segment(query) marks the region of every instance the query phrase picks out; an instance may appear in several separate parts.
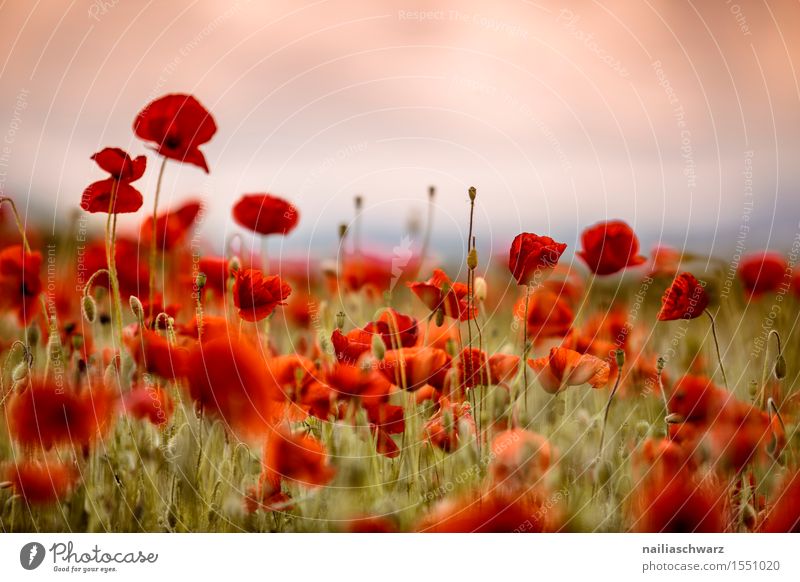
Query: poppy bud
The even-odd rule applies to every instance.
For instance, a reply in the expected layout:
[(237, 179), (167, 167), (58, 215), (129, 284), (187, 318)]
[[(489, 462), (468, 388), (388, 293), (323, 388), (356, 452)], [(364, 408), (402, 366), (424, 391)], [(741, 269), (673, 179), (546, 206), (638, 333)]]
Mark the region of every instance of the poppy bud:
[(664, 358), (665, 357), (659, 357), (657, 361), (657, 373), (660, 375), (662, 372), (666, 362)]
[(486, 280), (482, 277), (476, 277), (473, 283), (473, 294), (475, 299), (479, 302), (485, 301), (487, 294), (487, 284)]
[(347, 233), (348, 228), (347, 224), (343, 223), (342, 222), (339, 226), (339, 238), (340, 240), (344, 239)]
[(786, 377), (787, 372), (787, 368), (786, 361), (782, 354), (779, 354), (776, 359), (774, 369), (775, 376), (779, 381)]
[(27, 362), (23, 359), (14, 369), (12, 373), (12, 381), (15, 383), (23, 381), (28, 378), (29, 371), (29, 367)]
[(743, 522), (749, 531), (755, 528), (757, 520), (757, 513), (754, 508), (751, 504), (747, 503), (744, 507), (742, 511)]
[(468, 255), (467, 261), (467, 265), (470, 270), (476, 270), (478, 263), (478, 256), (476, 248), (472, 248)]
[(72, 336), (72, 343), (73, 349), (78, 350), (79, 350), (83, 347), (84, 343), (84, 338), (82, 334), (76, 334)]
[(665, 422), (668, 424), (678, 424), (682, 423), (686, 420), (682, 415), (675, 413), (671, 413), (665, 417)]
[(625, 360), (625, 352), (621, 349), (617, 349), (615, 355), (617, 367), (622, 368), (624, 364)]
[(38, 326), (33, 325), (27, 329), (27, 335), (28, 345), (34, 346), (38, 344), (40, 337), (40, 332)]
[(0, 489), (6, 489), (12, 487), (13, 483), (10, 481), (3, 481), (1, 482), (0, 483)]
[(97, 308), (96, 303), (94, 299), (91, 295), (85, 295), (82, 300), (82, 312), (84, 317), (89, 323), (93, 323), (96, 319), (97, 312)]
[(354, 199), (356, 209), (359, 210), (363, 207), (363, 196), (360, 195), (356, 195)]
[(131, 311), (139, 322), (143, 321), (144, 315), (144, 309), (142, 304), (138, 297), (131, 295), (129, 299), (129, 303)]
[(440, 308), (436, 312), (435, 322), (437, 326), (441, 327), (443, 325), (444, 321), (445, 313), (444, 315), (444, 310)]
[(476, 188), (474, 187), (470, 187), (468, 191), (469, 197), (471, 201), (474, 201), (476, 197)]
[(433, 199), (435, 196), (435, 191), (436, 191), (434, 186), (429, 186), (428, 195), (429, 195), (429, 199)]
[(241, 267), (241, 261), (239, 257), (235, 256), (230, 259), (228, 266), (230, 272), (238, 271)]
[(374, 334), (372, 337), (371, 348), (372, 354), (378, 361), (382, 361), (384, 358), (386, 350), (386, 346), (380, 334)]
[(336, 315), (336, 327), (341, 330), (344, 326), (345, 320), (345, 314), (343, 311), (339, 311)]
[(199, 272), (196, 278), (196, 286), (198, 290), (202, 290), (205, 286), (207, 282), (207, 275), (203, 272)]
[(755, 397), (758, 392), (758, 383), (754, 380), (749, 382), (748, 388), (748, 392), (751, 397)]

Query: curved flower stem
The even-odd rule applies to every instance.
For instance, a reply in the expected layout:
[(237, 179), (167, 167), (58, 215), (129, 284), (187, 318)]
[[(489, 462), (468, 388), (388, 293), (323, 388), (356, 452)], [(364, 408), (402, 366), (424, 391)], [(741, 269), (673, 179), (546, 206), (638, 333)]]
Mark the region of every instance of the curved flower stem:
[(760, 404), (762, 409), (767, 409), (767, 394), (768, 362), (769, 337), (775, 336), (777, 342), (778, 356), (782, 356), (782, 342), (779, 334), (775, 329), (771, 329), (767, 337), (767, 341), (765, 342), (764, 357), (764, 361), (762, 369), (762, 373), (760, 393)]
[(522, 358), (521, 364), (523, 368), (523, 391), (524, 409), (527, 414), (528, 408), (527, 402), (528, 376), (527, 354), (529, 349), (527, 323), (528, 319), (530, 292), (530, 285), (526, 285), (525, 301), (524, 308), (524, 319), (522, 325), (523, 335)]
[(705, 309), (705, 314), (709, 317), (711, 324), (712, 335), (714, 340), (716, 351), (717, 356), (721, 372), (726, 389), (728, 388), (728, 383), (727, 378), (723, 364), (722, 358), (719, 345), (716, 328), (716, 322), (714, 317), (708, 309)]
[[(604, 446), (605, 435), (608, 417), (613, 399), (618, 389), (623, 373), (623, 367), (621, 364), (618, 368), (618, 374), (613, 388), (610, 394), (605, 407), (598, 451), (597, 458), (598, 462), (602, 457)], [(592, 497), (594, 497), (598, 480), (594, 479)]]
[(160, 167), (156, 186), (152, 219), (152, 229), (150, 255), (149, 261), (150, 265), (149, 286), (149, 304), (148, 309), (149, 313), (148, 317), (152, 320), (155, 293), (156, 279), (157, 249), (157, 229), (158, 207), (161, 187), (167, 160), (164, 156)]
[(121, 297), (120, 293), (116, 267), (116, 251), (115, 247), (116, 233), (116, 218), (115, 205), (118, 187), (118, 182), (114, 181), (112, 186), (108, 213), (106, 225), (106, 258), (111, 291), (112, 329), (115, 321), (116, 323), (118, 337), (120, 348), (122, 344), (122, 316)]

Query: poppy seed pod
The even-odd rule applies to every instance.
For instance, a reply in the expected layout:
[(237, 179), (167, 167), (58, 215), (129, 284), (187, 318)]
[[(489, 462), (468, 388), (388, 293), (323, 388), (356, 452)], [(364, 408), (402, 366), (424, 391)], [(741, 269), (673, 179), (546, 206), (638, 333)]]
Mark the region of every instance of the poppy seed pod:
[(445, 314), (443, 309), (437, 309), (436, 314), (435, 321), (437, 326), (441, 327), (443, 325), (444, 321)]
[(624, 350), (620, 349), (617, 349), (615, 353), (616, 363), (619, 368), (620, 368), (624, 365), (625, 359), (625, 354)]
[(96, 303), (94, 299), (91, 295), (85, 295), (82, 300), (82, 304), (81, 306), (83, 315), (86, 320), (90, 323), (94, 323), (96, 319), (97, 313), (97, 307)]
[(207, 282), (207, 277), (205, 273), (201, 272), (199, 272), (196, 278), (196, 286), (198, 290), (202, 290), (205, 286)]
[(467, 265), (470, 270), (476, 270), (478, 263), (478, 256), (476, 248), (472, 248), (468, 255), (467, 261)]
[(476, 277), (473, 284), (473, 293), (474, 297), (478, 302), (482, 302), (486, 300), (488, 289), (486, 280), (482, 277)]
[(476, 198), (476, 188), (474, 187), (470, 187), (468, 191), (469, 197), (471, 201), (474, 201)]

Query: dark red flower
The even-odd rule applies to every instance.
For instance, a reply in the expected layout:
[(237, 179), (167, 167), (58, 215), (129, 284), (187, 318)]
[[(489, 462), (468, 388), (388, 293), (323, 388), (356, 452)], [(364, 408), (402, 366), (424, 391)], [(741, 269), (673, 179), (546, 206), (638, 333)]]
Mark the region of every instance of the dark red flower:
[(785, 279), (789, 281), (787, 263), (784, 257), (776, 252), (765, 252), (750, 254), (742, 259), (738, 269), (738, 274), (747, 293), (756, 297), (764, 293), (778, 291)]
[(306, 434), (298, 433), (293, 434), (286, 426), (280, 426), (270, 433), (264, 448), (264, 472), (271, 479), (284, 479), (308, 487), (318, 487), (326, 484), (333, 478), (335, 471), (329, 464), (327, 452), (322, 444), (316, 439)]
[(23, 446), (48, 450), (55, 446), (65, 445), (84, 446), (91, 443), (109, 428), (115, 407), (115, 396), (104, 388), (85, 389), (79, 393), (71, 388), (56, 384), (55, 380), (34, 378), (27, 389), (13, 396), (9, 405), (9, 430), (13, 438)]
[[(133, 295), (140, 297), (147, 297), (149, 288), (149, 265), (140, 255), (140, 249), (137, 241), (124, 238), (118, 238), (115, 245), (115, 260), (118, 267), (117, 274), (121, 295), (124, 300)], [(88, 246), (82, 256), (78, 256), (78, 268), (82, 269), (87, 278), (100, 269), (107, 269), (105, 246), (102, 242), (95, 242)], [(108, 278), (104, 273), (93, 280), (94, 286), (109, 286)]]
[(250, 230), (263, 235), (278, 234), (288, 234), (297, 226), (299, 219), (299, 213), (296, 207), (284, 199), (268, 194), (246, 194), (233, 206), (233, 217), (238, 224)]
[(386, 379), (411, 391), (417, 390), (429, 384), (441, 390), (443, 388), (447, 372), (451, 364), (451, 358), (444, 350), (436, 348), (420, 346), (395, 350), (387, 350), (379, 368)]
[(639, 247), (638, 239), (633, 231), (625, 222), (618, 220), (597, 223), (583, 231), (581, 239), (583, 250), (577, 253), (584, 261), (592, 272), (598, 275), (607, 275), (619, 272), (627, 267), (638, 266), (646, 261), (645, 257), (638, 255)]
[[(201, 203), (196, 201), (190, 201), (174, 211), (159, 215), (156, 222), (156, 244), (158, 249), (162, 251), (169, 251), (183, 241), (188, 231), (194, 223), (202, 207)], [(148, 246), (152, 239), (153, 219), (150, 215), (143, 223), (140, 231), (141, 239)]]
[(20, 324), (25, 326), (34, 319), (39, 312), (40, 308), (39, 296), (43, 289), (40, 274), (42, 255), (38, 252), (26, 253), (21, 245), (13, 245), (0, 251), (0, 309), (15, 311)]
[(157, 426), (165, 425), (170, 419), (174, 411), (175, 406), (173, 400), (165, 390), (158, 386), (144, 386), (133, 389), (123, 397), (123, 405), (126, 412), (133, 417), (139, 419), (146, 419), (153, 424)]
[(773, 501), (767, 512), (761, 531), (772, 533), (800, 533), (800, 472), (796, 470), (785, 475)]
[(29, 504), (49, 504), (63, 499), (68, 496), (77, 480), (78, 475), (70, 466), (66, 464), (25, 460), (15, 464), (7, 465), (1, 473), (3, 479), (9, 481), (15, 494), (19, 495)]
[(200, 408), (220, 417), (234, 433), (244, 438), (263, 437), (283, 413), (285, 398), (280, 386), (268, 372), (267, 367), (258, 350), (247, 341), (237, 339), (233, 336), (223, 335), (198, 344), (188, 355), (186, 373), (191, 396)]
[(453, 283), (441, 269), (435, 269), (433, 275), (428, 281), (407, 283), (412, 292), (432, 311), (442, 310), (446, 316), (463, 321), (473, 319), (477, 313), (474, 305), (470, 311), (467, 299), (467, 285), (460, 283)]
[(655, 474), (653, 478), (642, 480), (631, 498), (633, 502), (634, 529), (639, 532), (660, 533), (715, 533), (724, 532), (726, 524), (724, 510), (725, 493), (714, 485), (689, 477), (683, 472), (674, 473), (666, 472)]
[(136, 335), (127, 334), (122, 338), (132, 354), (136, 363), (149, 373), (171, 380), (182, 376), (188, 351), (182, 347), (170, 344), (168, 340), (155, 331), (147, 329), (141, 329)]
[(338, 361), (356, 363), (360, 356), (371, 349), (373, 336), (379, 335), (387, 349), (410, 347), (416, 344), (418, 336), (418, 328), (416, 319), (410, 316), (402, 314), (390, 308), (382, 312), (378, 320), (369, 323), (362, 329), (354, 329), (344, 335), (339, 329), (334, 330), (331, 338)]
[[(543, 288), (530, 294), (528, 302), (528, 315), (526, 329), (528, 336), (535, 341), (539, 341), (549, 338), (566, 336), (573, 324), (574, 314), (572, 309), (564, 296)], [(525, 321), (525, 299), (521, 298), (516, 304), (514, 310), (515, 319), (519, 321)]]
[(522, 233), (517, 235), (511, 245), (508, 264), (511, 272), (519, 285), (528, 285), (535, 280), (540, 281), (544, 279), (550, 271), (554, 268), (567, 246), (563, 243), (559, 243), (547, 236), (541, 236), (531, 233)]
[(429, 419), (424, 428), (425, 438), (433, 445), (447, 452), (451, 452), (457, 449), (461, 438), (466, 434), (475, 434), (475, 424), (471, 414), (470, 404), (466, 402), (458, 403), (452, 403), (446, 398), (442, 398), (439, 403), (441, 408)]
[(668, 321), (680, 319), (693, 319), (701, 316), (708, 305), (709, 300), (704, 287), (691, 273), (685, 272), (677, 276), (663, 296), (662, 301), (662, 307), (658, 315), (658, 321)]
[(233, 289), (234, 303), (239, 312), (240, 317), (246, 321), (253, 322), (259, 321), (270, 315), (278, 305), (285, 305), (285, 299), (291, 294), (291, 287), (276, 275), (264, 276), (260, 271), (252, 269), (239, 269), (236, 273)]
[(212, 290), (220, 297), (224, 296), (227, 290), (227, 285), (230, 275), (229, 262), (226, 258), (210, 256), (211, 257), (203, 257), (199, 260), (198, 271), (206, 276), (206, 283), (204, 289), (208, 289)]
[(203, 169), (208, 173), (209, 169), (203, 154), (198, 147), (210, 141), (216, 132), (217, 128), (212, 116), (193, 96), (182, 94), (169, 94), (150, 103), (138, 115), (133, 125), (136, 135), (142, 139), (153, 143), (155, 151), (164, 157), (195, 165)]
[[(133, 159), (125, 152), (118, 148), (106, 148), (91, 157), (104, 170), (111, 174), (110, 178), (94, 182), (87, 187), (82, 196), (81, 207), (91, 213), (131, 213), (137, 211), (141, 206), (143, 201), (141, 193), (129, 184), (143, 176), (146, 165), (146, 159), (143, 155)], [(111, 209), (112, 193), (114, 197), (114, 205)]]

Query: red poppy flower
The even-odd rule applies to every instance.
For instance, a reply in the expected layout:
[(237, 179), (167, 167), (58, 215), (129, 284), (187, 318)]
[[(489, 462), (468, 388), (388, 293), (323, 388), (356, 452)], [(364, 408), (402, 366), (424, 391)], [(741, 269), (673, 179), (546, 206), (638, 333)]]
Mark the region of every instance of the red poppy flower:
[(299, 212), (295, 206), (284, 199), (268, 194), (246, 194), (233, 206), (233, 217), (238, 224), (252, 231), (263, 235), (280, 234), (286, 235), (296, 227), (299, 221)]
[(165, 379), (173, 380), (177, 377), (182, 376), (188, 351), (185, 348), (173, 345), (164, 337), (154, 330), (142, 329), (136, 334), (126, 334), (123, 339), (137, 364), (143, 367), (147, 372), (161, 377)]
[(468, 402), (452, 403), (446, 398), (442, 398), (439, 403), (441, 408), (429, 419), (424, 428), (425, 437), (430, 443), (446, 452), (451, 452), (457, 449), (461, 438), (465, 434), (474, 434), (476, 429), (474, 420), (471, 415), (471, 408)]
[[(91, 157), (104, 170), (111, 174), (110, 178), (94, 182), (87, 187), (82, 196), (81, 207), (91, 213), (131, 213), (137, 211), (141, 206), (143, 201), (141, 193), (130, 184), (143, 176), (146, 165), (146, 159), (143, 155), (133, 159), (125, 152), (118, 148), (106, 148)], [(110, 208), (112, 193), (114, 194), (114, 207)]]
[(5, 310), (15, 311), (20, 324), (25, 326), (36, 317), (40, 309), (39, 296), (43, 288), (40, 276), (42, 256), (39, 252), (26, 253), (21, 245), (13, 245), (0, 251), (0, 309)]
[(334, 330), (331, 339), (338, 361), (355, 364), (361, 356), (371, 350), (373, 336), (379, 335), (387, 349), (410, 347), (416, 344), (418, 337), (418, 328), (416, 319), (389, 308), (382, 312), (378, 320), (369, 323), (362, 329), (355, 329), (343, 335), (339, 329)]
[(411, 391), (417, 390), (428, 384), (442, 390), (447, 372), (451, 363), (451, 358), (445, 351), (437, 348), (423, 347), (413, 347), (400, 350), (387, 350), (379, 368), (385, 377), (390, 381)]
[(157, 426), (162, 426), (168, 423), (174, 411), (175, 405), (172, 399), (164, 389), (158, 386), (144, 386), (133, 389), (123, 397), (123, 405), (126, 412), (133, 417), (139, 419), (145, 419)]
[[(572, 326), (574, 318), (573, 311), (565, 297), (555, 293), (548, 289), (540, 289), (530, 294), (528, 301), (528, 316), (526, 328), (528, 337), (536, 341), (550, 338), (567, 336)], [(525, 307), (525, 299), (521, 298), (516, 304), (514, 310), (515, 318), (520, 321), (524, 321)]]
[(511, 272), (519, 285), (526, 285), (535, 281), (540, 282), (544, 280), (549, 272), (554, 268), (567, 246), (563, 243), (559, 243), (547, 236), (541, 236), (531, 233), (522, 233), (517, 235), (511, 245), (508, 265)]
[(428, 281), (407, 283), (412, 292), (432, 311), (442, 310), (446, 316), (463, 321), (473, 319), (476, 314), (476, 308), (469, 309), (467, 298), (467, 285), (460, 283), (453, 283), (441, 269), (435, 269), (433, 275)]
[(230, 274), (229, 261), (223, 257), (202, 257), (199, 261), (198, 268), (198, 272), (206, 275), (206, 281), (204, 289), (208, 289), (212, 290), (220, 297), (224, 296), (227, 290), (227, 285)]
[[(373, 294), (379, 294), (389, 289), (395, 281), (392, 272), (392, 258), (374, 256), (363, 253), (347, 254), (342, 257), (342, 271), (341, 278), (343, 285), (347, 290), (356, 291), (364, 289)], [(335, 283), (335, 271), (333, 274)], [(335, 291), (335, 285), (332, 286)]]
[(658, 321), (668, 321), (680, 319), (693, 319), (701, 316), (708, 305), (709, 300), (704, 287), (691, 273), (685, 272), (677, 276), (662, 298), (662, 307), (658, 315)]
[(608, 275), (619, 272), (627, 267), (638, 266), (647, 260), (643, 257), (638, 255), (639, 247), (639, 242), (633, 231), (625, 222), (618, 220), (599, 223), (583, 231), (581, 239), (583, 250), (577, 253), (584, 261), (592, 272), (598, 275)]
[(747, 293), (756, 297), (764, 293), (778, 291), (787, 276), (788, 270), (787, 263), (784, 257), (777, 253), (764, 251), (760, 253), (751, 254), (741, 259), (738, 270), (738, 274)]
[[(188, 231), (194, 223), (202, 207), (201, 203), (196, 201), (190, 201), (174, 211), (162, 214), (156, 218), (156, 244), (158, 249), (162, 251), (168, 251), (172, 249), (183, 241)], [(141, 225), (140, 236), (145, 245), (149, 245), (152, 239), (153, 219), (150, 215)]]
[(767, 511), (761, 531), (772, 533), (800, 533), (800, 473), (796, 470), (785, 475), (779, 487), (773, 502)]
[(34, 378), (27, 389), (13, 396), (9, 405), (9, 430), (13, 438), (23, 446), (48, 450), (54, 447), (63, 445), (86, 446), (109, 429), (115, 406), (115, 396), (104, 388), (85, 389), (78, 393), (70, 387), (61, 386), (51, 379)]
[(169, 94), (153, 101), (139, 113), (133, 125), (134, 132), (139, 138), (153, 143), (155, 151), (164, 157), (195, 165), (203, 169), (208, 173), (209, 169), (204, 156), (198, 147), (211, 140), (217, 129), (213, 117), (193, 96), (181, 94)]
[(496, 435), (491, 444), (491, 459), (489, 465), (489, 471), (495, 485), (509, 491), (523, 491), (533, 485), (537, 484), (548, 470), (553, 456), (550, 444), (546, 438), (536, 433), (526, 430), (517, 428), (504, 431)]
[(286, 426), (280, 426), (270, 433), (264, 448), (264, 473), (272, 478), (284, 479), (311, 488), (322, 486), (328, 483), (335, 474), (334, 468), (330, 466), (326, 449), (318, 440), (306, 434), (298, 433), (293, 434)]
[[(117, 274), (121, 296), (126, 299), (133, 295), (139, 297), (147, 297), (149, 288), (149, 267), (147, 261), (141, 259), (139, 246), (137, 241), (125, 238), (120, 238), (116, 240), (115, 251), (115, 259), (118, 267)], [(107, 268), (105, 245), (100, 241), (87, 246), (82, 256), (78, 257), (78, 267), (89, 277), (98, 270)], [(108, 287), (108, 278), (104, 273), (93, 280), (94, 285)]]
[(325, 382), (336, 394), (339, 398), (348, 399), (358, 398), (363, 405), (367, 407), (387, 402), (390, 396), (396, 389), (387, 378), (380, 374), (375, 369), (341, 363), (337, 363), (325, 372)]
[(666, 245), (657, 245), (651, 249), (650, 270), (650, 276), (675, 276), (679, 269), (682, 257), (681, 252), (678, 250)]
[(3, 479), (9, 481), (15, 494), (20, 495), (26, 503), (32, 505), (49, 504), (64, 499), (68, 496), (76, 482), (78, 475), (69, 465), (60, 463), (25, 460), (15, 465), (7, 465), (1, 473)]
[(559, 347), (555, 347), (550, 350), (549, 356), (536, 359), (529, 359), (528, 364), (538, 375), (539, 382), (544, 390), (552, 394), (556, 394), (570, 386), (578, 386), (584, 384), (588, 384), (594, 388), (601, 388), (609, 382), (610, 367), (608, 363), (594, 356), (579, 353), (570, 349)]
[(667, 473), (641, 482), (631, 497), (633, 501), (633, 529), (639, 532), (660, 533), (719, 533), (725, 530), (725, 517), (724, 510), (725, 494), (716, 487), (706, 482), (700, 483), (695, 479), (687, 478), (684, 473), (672, 474)]
[(377, 452), (390, 458), (398, 457), (400, 451), (398, 445), (391, 437), (390, 435), (404, 433), (405, 427), (404, 410), (402, 406), (393, 405), (386, 403), (379, 403), (364, 407), (373, 432), (376, 436), (376, 448)]
[(259, 351), (248, 342), (225, 334), (199, 344), (188, 354), (186, 372), (191, 397), (201, 409), (221, 418), (231, 431), (243, 438), (250, 439), (265, 435), (270, 427), (277, 422), (284, 410), (285, 398), (279, 385), (269, 374)]
[(252, 269), (240, 269), (236, 272), (236, 276), (233, 286), (233, 293), (234, 303), (239, 312), (240, 317), (245, 321), (254, 322), (262, 320), (271, 314), (278, 305), (285, 305), (285, 299), (291, 294), (291, 287), (276, 275), (264, 276), (260, 271)]

